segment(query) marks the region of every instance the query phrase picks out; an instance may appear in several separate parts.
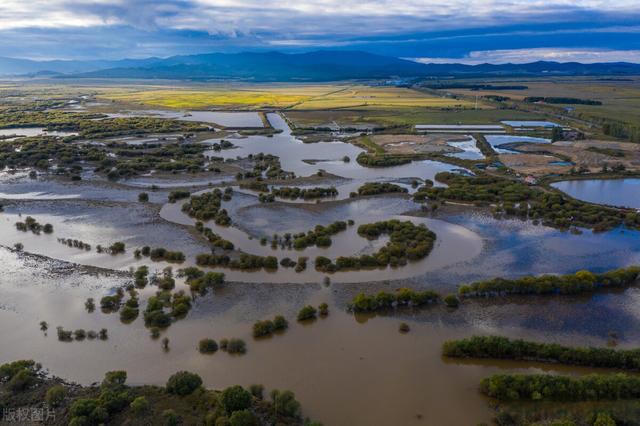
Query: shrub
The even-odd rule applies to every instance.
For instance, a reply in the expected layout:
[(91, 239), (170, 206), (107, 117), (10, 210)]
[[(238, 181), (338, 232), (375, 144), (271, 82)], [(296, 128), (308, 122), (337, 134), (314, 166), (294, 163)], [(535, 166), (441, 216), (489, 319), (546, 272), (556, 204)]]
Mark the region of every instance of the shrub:
[(448, 341), (443, 344), (443, 355), (458, 358), (488, 358), (522, 360), (535, 360), (541, 362), (549, 362), (590, 367), (597, 367), (633, 370), (640, 370), (640, 349), (619, 349), (590, 347), (586, 348), (565, 346), (553, 343), (541, 343), (496, 336), (474, 336), (466, 339)]
[(216, 341), (212, 339), (207, 338), (205, 339), (200, 340), (199, 345), (199, 349), (200, 353), (206, 354), (215, 353), (218, 349), (218, 345)]
[(319, 315), (325, 317), (323, 316), (327, 316), (329, 312), (328, 309), (328, 304), (326, 303), (321, 303), (318, 308)]
[(619, 269), (597, 274), (586, 271), (579, 271), (575, 274), (557, 275), (528, 276), (512, 280), (500, 278), (484, 281), (479, 281), (468, 285), (464, 285), (459, 288), (459, 295), (465, 297), (471, 297), (504, 294), (576, 294), (595, 291), (600, 288), (624, 288), (635, 284), (640, 277), (640, 267), (634, 266), (627, 268)]
[(147, 202), (149, 201), (149, 197), (148, 193), (144, 192), (143, 192), (138, 195), (138, 201), (141, 202)]
[(191, 195), (189, 191), (183, 190), (174, 190), (173, 192), (172, 190), (168, 196), (168, 200), (170, 203), (174, 203), (178, 200), (182, 199), (187, 198)]
[(482, 380), (480, 390), (486, 395), (502, 401), (514, 401), (518, 400), (533, 401), (547, 400), (552, 401), (595, 401), (602, 400), (635, 399), (640, 396), (640, 377), (619, 374), (594, 374), (574, 377), (569, 376), (538, 374), (497, 374)]
[(244, 354), (246, 351), (246, 345), (245, 343), (242, 339), (232, 338), (228, 340), (226, 347), (226, 351), (231, 354)]
[(420, 292), (405, 288), (401, 288), (394, 294), (382, 291), (375, 295), (366, 295), (362, 293), (355, 296), (349, 305), (349, 309), (355, 312), (372, 312), (380, 310), (388, 309), (399, 306), (408, 306), (417, 307), (432, 303), (439, 299), (439, 295), (432, 291), (428, 290)]
[(144, 320), (146, 325), (154, 327), (164, 328), (168, 327), (171, 323), (171, 316), (167, 314), (161, 310), (155, 310), (151, 311), (144, 312)]
[(166, 386), (167, 392), (182, 396), (190, 395), (192, 393), (202, 385), (202, 380), (199, 375), (185, 371), (181, 371), (172, 375), (168, 380)]
[(402, 333), (406, 333), (410, 331), (410, 327), (407, 323), (403, 322), (399, 324), (399, 331)]
[(109, 251), (111, 254), (115, 254), (124, 253), (126, 248), (125, 247), (125, 243), (121, 242), (115, 242), (109, 246)]
[(139, 310), (135, 308), (125, 305), (120, 311), (120, 317), (121, 321), (126, 322), (130, 322), (134, 320), (138, 317), (139, 313)]
[(23, 368), (16, 373), (9, 381), (7, 385), (10, 390), (14, 392), (18, 392), (23, 391), (34, 384), (36, 380), (35, 374), (31, 369)]
[(276, 316), (275, 316), (273, 321), (274, 329), (275, 330), (284, 330), (288, 328), (288, 321), (282, 315), (278, 315)]
[(229, 418), (229, 426), (253, 426), (257, 425), (257, 421), (254, 415), (248, 410), (244, 409), (245, 410), (239, 410), (234, 412)]
[(176, 413), (173, 409), (167, 409), (162, 412), (161, 416), (164, 421), (165, 426), (174, 426), (178, 425), (179, 419), (178, 415)]
[(302, 321), (314, 319), (316, 318), (317, 311), (316, 310), (313, 306), (309, 305), (303, 307), (298, 313), (297, 317), (298, 321)]
[(149, 403), (147, 399), (143, 396), (138, 396), (140, 397), (137, 397), (131, 402), (130, 407), (132, 411), (136, 414), (141, 414), (147, 411), (149, 407)]
[(120, 370), (116, 370), (114, 371), (110, 371), (106, 373), (102, 383), (102, 387), (121, 387), (126, 383), (127, 375), (126, 371)]
[(253, 337), (259, 337), (272, 334), (275, 328), (274, 322), (270, 320), (265, 320), (261, 321), (257, 321), (253, 326)]
[(263, 400), (264, 386), (260, 384), (252, 384), (254, 385), (250, 385), (249, 390), (253, 397), (258, 398), (256, 399)]
[(66, 392), (65, 389), (62, 385), (55, 385), (48, 389), (45, 396), (45, 400), (48, 405), (52, 407), (59, 407), (64, 400)]
[(4, 381), (10, 379), (20, 371), (24, 369), (32, 369), (36, 367), (36, 363), (32, 360), (20, 360), (0, 365), (0, 381)]
[(456, 308), (458, 307), (460, 302), (457, 296), (453, 294), (448, 294), (443, 300), (446, 305), (451, 308)]
[(296, 400), (293, 392), (286, 390), (282, 391), (278, 390), (273, 390), (271, 393), (272, 402), (274, 406), (274, 410), (277, 414), (289, 417), (298, 417), (300, 414), (300, 403)]
[(224, 389), (220, 396), (220, 401), (226, 412), (230, 414), (236, 411), (244, 410), (250, 408), (251, 404), (251, 393), (250, 393), (239, 385), (235, 385)]

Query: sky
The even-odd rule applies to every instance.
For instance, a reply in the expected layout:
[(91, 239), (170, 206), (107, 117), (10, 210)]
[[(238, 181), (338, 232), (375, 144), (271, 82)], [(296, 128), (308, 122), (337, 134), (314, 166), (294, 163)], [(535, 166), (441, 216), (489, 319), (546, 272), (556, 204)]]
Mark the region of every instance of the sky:
[(0, 56), (41, 60), (62, 59), (110, 59), (156, 57), (201, 53), (275, 50), (289, 52), (323, 49), (358, 50), (427, 62), (499, 63), (543, 60), (591, 62), (627, 61), (640, 63), (640, 0), (254, 0), (0, 0)]

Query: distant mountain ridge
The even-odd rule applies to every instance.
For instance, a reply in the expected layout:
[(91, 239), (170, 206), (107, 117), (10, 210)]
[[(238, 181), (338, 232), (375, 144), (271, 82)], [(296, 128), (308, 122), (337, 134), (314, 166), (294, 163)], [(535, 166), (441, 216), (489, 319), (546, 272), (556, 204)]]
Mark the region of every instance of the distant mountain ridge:
[(640, 75), (640, 64), (622, 62), (585, 64), (574, 62), (562, 63), (541, 61), (523, 64), (491, 64), (469, 65), (456, 63), (448, 64), (426, 64), (404, 59), (378, 55), (359, 51), (338, 51), (321, 50), (303, 53), (257, 52), (200, 54), (159, 58), (83, 61), (37, 61), (0, 57), (0, 75), (9, 76), (50, 76), (82, 78), (174, 79), (181, 80), (233, 79), (251, 81), (327, 81), (334, 80), (424, 77), (435, 76), (440, 77), (565, 75)]

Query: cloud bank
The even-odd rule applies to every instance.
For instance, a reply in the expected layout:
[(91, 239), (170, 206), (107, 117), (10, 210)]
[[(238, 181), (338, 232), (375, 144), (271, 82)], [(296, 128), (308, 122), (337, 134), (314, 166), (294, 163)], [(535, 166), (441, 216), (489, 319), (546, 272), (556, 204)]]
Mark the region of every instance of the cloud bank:
[(222, 51), (261, 49), (294, 50), (320, 48), (358, 48), (378, 53), (417, 57), (466, 57), (473, 51), (506, 50), (547, 47), (619, 50), (640, 49), (640, 38), (637, 29), (640, 18), (640, 3), (635, 0), (365, 0), (308, 0), (304, 1), (254, 0), (1, 0), (0, 5), (0, 36), (4, 41), (0, 47), (0, 55), (39, 58), (65, 57), (74, 58), (93, 56), (108, 58)]

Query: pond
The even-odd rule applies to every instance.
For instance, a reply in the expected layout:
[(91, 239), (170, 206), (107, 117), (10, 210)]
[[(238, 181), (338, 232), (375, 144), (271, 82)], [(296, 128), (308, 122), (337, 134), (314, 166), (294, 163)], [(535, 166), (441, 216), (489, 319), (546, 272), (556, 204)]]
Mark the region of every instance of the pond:
[(553, 187), (566, 193), (572, 197), (580, 200), (594, 203), (620, 207), (627, 207), (640, 209), (640, 179), (636, 178), (628, 179), (603, 179), (571, 180), (552, 183)]

